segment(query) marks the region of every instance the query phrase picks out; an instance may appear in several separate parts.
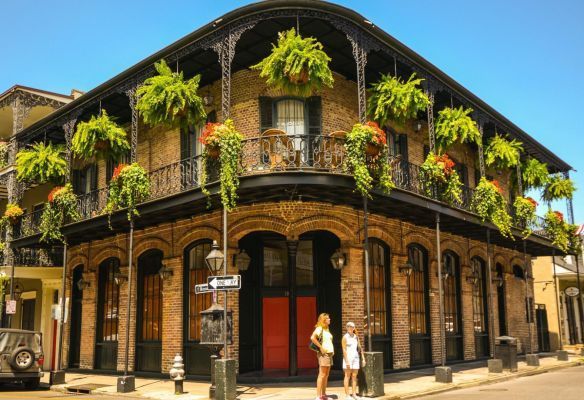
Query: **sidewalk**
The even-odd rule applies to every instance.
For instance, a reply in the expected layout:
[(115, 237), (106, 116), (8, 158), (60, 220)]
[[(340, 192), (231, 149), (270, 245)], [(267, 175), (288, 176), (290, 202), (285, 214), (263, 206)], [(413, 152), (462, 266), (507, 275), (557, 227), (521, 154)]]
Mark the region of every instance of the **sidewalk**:
[[(484, 361), (452, 366), (453, 372), (453, 384), (436, 383), (434, 379), (433, 368), (389, 374), (385, 376), (385, 395), (377, 400), (402, 399), (409, 399), (454, 389), (493, 383), (525, 376), (543, 373), (551, 370), (584, 364), (584, 357), (571, 355), (569, 361), (559, 361), (554, 357), (541, 357), (539, 367), (528, 367), (524, 361), (519, 361), (519, 371), (514, 373), (489, 374)], [(51, 386), (52, 390), (64, 392), (79, 391), (85, 393), (113, 395), (117, 397), (136, 398), (191, 400), (208, 399), (209, 383), (185, 381), (184, 386), (185, 394), (178, 396), (173, 394), (173, 381), (142, 378), (136, 378), (136, 391), (128, 394), (117, 394), (116, 389), (117, 376), (113, 376), (67, 373), (67, 384)], [(314, 383), (286, 383), (284, 384), (265, 384), (249, 386), (239, 385), (238, 390), (240, 400), (312, 400), (315, 396)], [(341, 381), (333, 381), (329, 386), (328, 395), (333, 398), (345, 399)]]

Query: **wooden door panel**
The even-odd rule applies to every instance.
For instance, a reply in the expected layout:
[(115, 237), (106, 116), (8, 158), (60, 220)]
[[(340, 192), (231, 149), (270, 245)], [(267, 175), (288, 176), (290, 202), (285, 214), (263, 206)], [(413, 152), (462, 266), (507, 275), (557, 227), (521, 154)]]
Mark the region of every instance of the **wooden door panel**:
[(267, 297), (262, 300), (263, 308), (262, 315), (263, 327), (262, 325), (263, 343), (263, 369), (288, 369), (289, 363), (289, 299), (286, 297)]
[(317, 318), (316, 311), (316, 296), (312, 296), (308, 297), (297, 297), (297, 336), (296, 340), (297, 348), (297, 364), (299, 369), (317, 368), (318, 366), (316, 357), (314, 352), (309, 349), (308, 345), (310, 341), (310, 337), (314, 329), (314, 324)]

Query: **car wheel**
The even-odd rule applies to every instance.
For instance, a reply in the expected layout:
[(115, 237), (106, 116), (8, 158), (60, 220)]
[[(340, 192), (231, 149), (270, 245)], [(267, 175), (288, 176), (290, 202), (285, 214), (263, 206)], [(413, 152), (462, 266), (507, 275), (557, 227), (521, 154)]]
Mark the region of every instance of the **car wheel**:
[(33, 365), (35, 358), (34, 352), (30, 348), (26, 347), (21, 347), (14, 350), (11, 356), (10, 361), (11, 366), (16, 370), (21, 371), (28, 369)]
[(33, 378), (35, 379), (31, 379), (24, 382), (25, 388), (29, 389), (34, 390), (38, 389), (40, 385), (40, 378)]

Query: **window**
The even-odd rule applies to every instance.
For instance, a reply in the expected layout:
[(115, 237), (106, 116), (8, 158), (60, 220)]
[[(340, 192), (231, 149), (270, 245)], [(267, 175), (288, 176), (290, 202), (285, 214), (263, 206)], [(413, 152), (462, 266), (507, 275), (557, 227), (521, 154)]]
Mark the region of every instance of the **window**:
[(72, 183), (75, 194), (86, 194), (98, 189), (97, 188), (98, 176), (97, 164), (92, 164), (82, 169), (73, 170), (72, 177)]
[(286, 241), (268, 240), (264, 242), (263, 252), (264, 262), (264, 287), (281, 287), (288, 286), (288, 254)]
[(408, 253), (409, 263), (414, 267), (408, 279), (409, 299), (410, 308), (409, 306), (410, 334), (420, 334), (424, 335), (428, 333), (428, 327), (426, 313), (426, 305), (427, 303), (425, 285), (426, 287), (427, 263), (427, 259), (424, 249), (417, 245), (408, 246)]
[(459, 292), (460, 294), (458, 257), (454, 254), (446, 251), (443, 255), (443, 273), (448, 273), (448, 278), (444, 280), (444, 304), (445, 326), (445, 332), (452, 334), (457, 334), (460, 332), (459, 319), (460, 312), (459, 307)]
[(162, 252), (158, 250), (149, 250), (138, 258), (138, 273), (139, 281), (137, 291), (138, 296), (137, 303), (137, 318), (141, 323), (137, 333), (137, 341), (141, 342), (156, 341), (160, 341), (162, 337), (162, 298), (163, 282), (158, 272), (162, 266)]
[(118, 332), (119, 288), (114, 279), (117, 271), (119, 271), (119, 260), (116, 258), (111, 258), (101, 263), (99, 267), (98, 298), (99, 312), (97, 341), (100, 342), (118, 341)]
[(520, 266), (518, 265), (514, 265), (513, 268), (513, 273), (515, 277), (521, 279), (525, 279), (524, 269)]
[[(203, 127), (202, 125), (198, 126), (189, 126), (188, 129), (181, 129), (180, 142), (180, 156), (181, 160), (186, 160), (202, 155), (203, 149), (203, 144), (199, 140), (202, 133)], [(216, 111), (212, 111), (208, 113), (206, 122), (217, 122)]]
[(284, 99), (276, 102), (275, 106), (276, 122), (276, 128), (284, 131), (289, 135), (303, 135), (306, 133), (304, 101), (293, 99)]
[(200, 313), (209, 307), (212, 302), (212, 297), (211, 293), (201, 294), (195, 294), (195, 285), (200, 284), (207, 283), (207, 278), (210, 274), (205, 261), (205, 257), (211, 252), (211, 241), (206, 241), (197, 244), (188, 250), (187, 261), (187, 267), (184, 272), (188, 274), (188, 341), (200, 341), (201, 329), (201, 320)]
[(388, 280), (389, 276), (389, 249), (379, 240), (371, 239), (369, 246), (369, 253), (371, 277), (371, 283), (370, 285), (371, 293), (372, 335), (388, 335), (388, 317), (387, 313), (390, 294)]
[(314, 286), (314, 277), (313, 254), (313, 240), (300, 240), (299, 243), (296, 255), (296, 282), (297, 286)]
[(108, 158), (106, 164), (106, 184), (109, 184), (113, 175), (114, 169), (120, 164), (129, 164), (130, 160), (130, 154), (128, 153), (124, 153), (126, 154), (121, 155), (119, 160), (118, 161)]
[(484, 261), (478, 257), (474, 257), (471, 261), (471, 267), (473, 271), (476, 271), (478, 278), (476, 285), (473, 288), (473, 321), (475, 333), (483, 333), (487, 332), (486, 309), (486, 275)]

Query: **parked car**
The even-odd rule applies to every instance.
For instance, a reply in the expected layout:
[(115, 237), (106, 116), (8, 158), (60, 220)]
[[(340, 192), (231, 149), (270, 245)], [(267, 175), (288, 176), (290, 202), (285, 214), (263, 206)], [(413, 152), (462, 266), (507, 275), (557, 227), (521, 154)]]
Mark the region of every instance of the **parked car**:
[(23, 382), (26, 388), (34, 389), (39, 386), (41, 377), (43, 377), (42, 367), (44, 362), (44, 356), (42, 348), (42, 334), (39, 332), (15, 329), (0, 328), (0, 383), (13, 382)]

